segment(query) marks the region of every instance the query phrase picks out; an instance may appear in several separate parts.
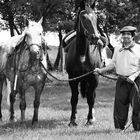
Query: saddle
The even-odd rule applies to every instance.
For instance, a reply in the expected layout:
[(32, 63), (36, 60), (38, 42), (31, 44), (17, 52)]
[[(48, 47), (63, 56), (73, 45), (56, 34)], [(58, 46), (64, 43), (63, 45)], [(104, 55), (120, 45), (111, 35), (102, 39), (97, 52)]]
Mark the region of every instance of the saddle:
[(77, 31), (73, 30), (71, 31), (64, 37), (62, 41), (62, 45), (64, 49), (65, 52), (67, 53), (69, 49), (71, 43), (74, 39), (76, 36), (76, 32)]
[[(67, 53), (69, 49), (69, 47), (72, 45), (70, 45), (73, 40), (74, 42), (74, 40), (76, 36), (76, 31), (73, 30), (71, 31), (64, 37), (62, 41), (63, 45), (62, 45), (64, 49), (65, 52)], [(108, 39), (104, 36), (100, 36), (100, 38), (97, 43), (97, 46), (102, 47), (104, 47), (108, 45)]]

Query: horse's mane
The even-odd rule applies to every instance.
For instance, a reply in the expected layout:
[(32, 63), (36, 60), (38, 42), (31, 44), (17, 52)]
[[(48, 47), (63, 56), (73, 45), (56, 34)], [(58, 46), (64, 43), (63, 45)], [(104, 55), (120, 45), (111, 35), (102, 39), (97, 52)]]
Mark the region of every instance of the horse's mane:
[(80, 12), (83, 10), (85, 10), (85, 1), (83, 0), (79, 3), (79, 6), (77, 7), (78, 11), (77, 12), (77, 16), (74, 27), (74, 30), (76, 30), (78, 26), (79, 18)]
[(1, 47), (0, 49), (0, 72), (2, 72), (5, 67), (7, 60), (7, 53), (6, 53), (2, 51), (1, 52)]
[[(20, 63), (20, 65), (25, 64), (27, 64), (29, 60), (29, 54), (27, 50), (26, 51), (27, 44), (26, 39), (28, 31), (28, 28), (26, 28), (24, 32), (22, 33), (24, 34), (14, 36), (12, 37), (7, 41), (0, 44), (0, 72), (1, 72), (7, 68), (7, 66), (12, 65), (12, 60), (15, 55), (16, 55), (16, 60), (17, 58), (18, 63)], [(34, 22), (31, 23), (32, 26), (32, 24), (33, 23), (35, 25), (39, 25), (39, 24)], [(37, 29), (41, 29), (39, 28), (41, 27), (37, 28)]]
[(21, 69), (23, 69), (21, 66), (23, 65), (25, 65), (23, 66), (28, 65), (29, 57), (29, 52), (27, 48), (27, 45), (25, 39), (26, 41), (26, 36), (25, 34), (24, 38), (21, 43), (17, 46), (16, 45), (16, 50), (18, 53), (18, 59), (17, 60), (19, 64)]
[(22, 35), (17, 35), (10, 38), (6, 41), (5, 42), (1, 42), (0, 45), (0, 72), (2, 72), (5, 68), (7, 62), (8, 56), (12, 54), (16, 47), (17, 46), (21, 43), (24, 37), (24, 34), (20, 34)]

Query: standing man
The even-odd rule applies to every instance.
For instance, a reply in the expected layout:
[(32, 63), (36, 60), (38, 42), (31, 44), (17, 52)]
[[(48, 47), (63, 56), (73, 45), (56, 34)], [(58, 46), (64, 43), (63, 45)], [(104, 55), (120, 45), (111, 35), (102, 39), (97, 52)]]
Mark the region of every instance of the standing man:
[(115, 98), (114, 107), (114, 115), (113, 113), (114, 119), (114, 124), (116, 129), (124, 130), (128, 117), (129, 105), (131, 104), (133, 109), (132, 116), (132, 121), (133, 127), (136, 131), (140, 130), (140, 91), (139, 93), (140, 87), (140, 76), (139, 78), (140, 72), (140, 45), (136, 44), (134, 40), (134, 39), (136, 28), (132, 26), (124, 26), (120, 31), (122, 35), (122, 45), (119, 46), (115, 48), (114, 54), (112, 60), (112, 61), (109, 65), (105, 67), (100, 69), (98, 68), (95, 69), (95, 72), (100, 73), (108, 72), (109, 71), (115, 69), (118, 76), (118, 78), (116, 84)]

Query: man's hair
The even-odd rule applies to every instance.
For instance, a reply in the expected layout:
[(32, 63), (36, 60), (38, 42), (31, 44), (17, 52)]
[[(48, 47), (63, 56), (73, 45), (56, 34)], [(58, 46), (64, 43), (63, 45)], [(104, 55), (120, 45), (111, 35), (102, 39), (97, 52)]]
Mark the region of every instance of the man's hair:
[(122, 33), (122, 34), (126, 32), (130, 32), (133, 38), (135, 36), (135, 32), (133, 31), (125, 31), (123, 32)]

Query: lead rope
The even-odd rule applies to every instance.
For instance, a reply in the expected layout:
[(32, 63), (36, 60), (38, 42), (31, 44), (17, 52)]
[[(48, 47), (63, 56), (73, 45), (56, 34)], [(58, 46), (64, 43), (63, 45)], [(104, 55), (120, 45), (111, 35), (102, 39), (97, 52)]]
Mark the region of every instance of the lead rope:
[(95, 71), (91, 71), (87, 73), (74, 78), (69, 79), (65, 80), (59, 79), (57, 78), (48, 71), (44, 66), (40, 60), (41, 67), (42, 66), (43, 67), (47, 74), (48, 74), (56, 80), (58, 81), (67, 82), (77, 80), (86, 76), (93, 73)]
[[(77, 80), (86, 76), (90, 74), (93, 74), (94, 72), (94, 70), (88, 72), (82, 75), (69, 79), (65, 80), (59, 79), (57, 78), (48, 71), (44, 66), (40, 60), (41, 67), (42, 66), (43, 67), (47, 74), (48, 74), (56, 80), (58, 81), (67, 82)], [(113, 80), (117, 80), (117, 78), (114, 78), (106, 75), (100, 74), (98, 74), (105, 78), (107, 78)]]

